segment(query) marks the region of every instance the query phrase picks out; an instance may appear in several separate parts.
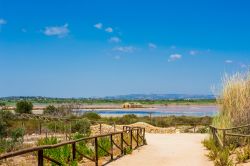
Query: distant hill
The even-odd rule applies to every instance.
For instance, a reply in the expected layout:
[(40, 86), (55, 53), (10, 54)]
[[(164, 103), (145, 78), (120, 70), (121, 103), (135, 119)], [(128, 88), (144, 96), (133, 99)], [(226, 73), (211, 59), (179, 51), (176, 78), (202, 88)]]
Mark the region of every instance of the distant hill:
[(106, 99), (111, 100), (178, 100), (199, 99), (215, 99), (215, 96), (213, 95), (199, 95), (181, 94), (130, 94), (128, 95), (122, 95), (114, 96), (100, 97), (82, 98), (55, 98), (51, 97), (35, 96), (15, 96), (5, 97), (1, 97), (0, 100), (42, 100), (102, 100)]
[(129, 100), (162, 100), (166, 99), (170, 100), (183, 99), (215, 99), (215, 96), (213, 95), (198, 95), (180, 94), (129, 94), (131, 95), (127, 95), (109, 96), (104, 98), (106, 99)]

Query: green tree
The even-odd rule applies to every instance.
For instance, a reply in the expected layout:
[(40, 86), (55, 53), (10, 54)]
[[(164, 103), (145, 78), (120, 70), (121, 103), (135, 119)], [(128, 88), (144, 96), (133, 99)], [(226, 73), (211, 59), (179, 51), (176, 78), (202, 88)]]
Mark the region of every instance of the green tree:
[(20, 101), (16, 103), (16, 108), (15, 112), (20, 113), (24, 113), (31, 114), (32, 113), (33, 105), (31, 102), (25, 101)]
[(43, 114), (44, 112), (44, 114), (53, 115), (57, 115), (58, 111), (58, 109), (53, 105), (48, 105), (44, 110)]

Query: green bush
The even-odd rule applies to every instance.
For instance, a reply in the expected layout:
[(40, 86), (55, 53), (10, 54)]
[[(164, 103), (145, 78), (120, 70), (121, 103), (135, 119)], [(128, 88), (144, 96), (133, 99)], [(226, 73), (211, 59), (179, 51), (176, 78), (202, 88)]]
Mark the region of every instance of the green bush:
[(226, 148), (220, 151), (219, 152), (217, 157), (214, 162), (214, 165), (217, 166), (233, 166), (233, 162), (230, 158), (230, 151)]
[(0, 120), (0, 139), (4, 138), (5, 136), (6, 138), (7, 132), (7, 126), (6, 122), (4, 122), (1, 118)]
[(206, 139), (202, 142), (205, 147), (209, 150), (209, 154), (208, 152), (207, 157), (211, 160), (215, 160), (218, 156), (219, 152), (221, 149), (217, 146), (212, 138), (208, 138), (210, 139)]
[(74, 133), (77, 132), (82, 134), (89, 135), (90, 135), (91, 129), (90, 131), (90, 126), (91, 124), (89, 120), (85, 118), (83, 118), (83, 119), (75, 121), (76, 122), (72, 122), (71, 130), (73, 134)]
[(0, 107), (6, 106), (6, 103), (4, 102), (0, 102)]
[(25, 130), (22, 128), (16, 128), (18, 129), (13, 129), (15, 130), (11, 131), (11, 137), (14, 142), (17, 142), (22, 143), (23, 142), (23, 138), (25, 133)]
[(31, 102), (25, 101), (20, 101), (16, 103), (16, 110), (14, 110), (18, 113), (22, 113), (31, 114), (32, 113), (33, 105)]
[(132, 114), (129, 114), (125, 115), (120, 118), (119, 117), (118, 123), (121, 124), (129, 124), (134, 123), (138, 121), (138, 117), (136, 115)]
[(107, 151), (110, 151), (111, 147), (110, 139), (106, 137), (101, 137), (103, 138), (98, 139), (98, 145), (102, 147), (104, 149), (106, 150), (104, 151), (104, 150), (101, 149), (101, 148), (98, 148), (98, 154), (101, 158), (102, 156), (106, 156), (110, 155), (106, 152), (104, 152)]
[(13, 120), (14, 116), (14, 114), (12, 112), (8, 111), (1, 110), (0, 113), (0, 139), (7, 136), (8, 128), (10, 126), (9, 121), (12, 120)]
[(57, 115), (58, 113), (58, 109), (53, 105), (48, 105), (44, 110), (43, 114), (44, 112), (44, 114), (53, 115)]
[(86, 112), (80, 117), (86, 118), (90, 120), (97, 120), (101, 119), (101, 117), (98, 113), (94, 112)]

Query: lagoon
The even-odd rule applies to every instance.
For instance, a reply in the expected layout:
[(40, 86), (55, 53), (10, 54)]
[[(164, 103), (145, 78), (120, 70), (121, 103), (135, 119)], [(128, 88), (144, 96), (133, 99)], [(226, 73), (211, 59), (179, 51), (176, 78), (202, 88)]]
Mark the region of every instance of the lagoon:
[(183, 106), (162, 106), (151, 108), (147, 108), (127, 109), (82, 109), (74, 110), (74, 111), (76, 115), (81, 115), (85, 113), (86, 112), (95, 112), (104, 117), (117, 117), (122, 116), (128, 114), (134, 114), (138, 116), (153, 116), (157, 117), (166, 116), (195, 116), (199, 117), (206, 116), (214, 116), (216, 115), (218, 111), (218, 107), (214, 105), (209, 106), (191, 105)]

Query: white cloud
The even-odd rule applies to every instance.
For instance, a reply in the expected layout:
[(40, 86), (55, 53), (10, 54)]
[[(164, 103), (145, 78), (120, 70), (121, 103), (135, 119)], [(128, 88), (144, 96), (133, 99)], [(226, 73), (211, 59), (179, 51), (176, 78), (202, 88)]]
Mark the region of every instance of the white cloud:
[(5, 24), (7, 24), (7, 21), (1, 18), (0, 19), (0, 33), (1, 31), (1, 27)]
[(110, 27), (109, 27), (105, 29), (106, 32), (111, 33), (113, 32), (113, 29)]
[(153, 49), (157, 48), (157, 45), (153, 43), (148, 43), (148, 47)]
[(108, 41), (112, 43), (117, 43), (121, 42), (121, 39), (118, 37), (111, 37)]
[(240, 64), (240, 67), (243, 68), (247, 68), (247, 65), (245, 64)]
[(98, 23), (93, 26), (98, 29), (102, 29), (103, 25), (102, 23)]
[(115, 51), (127, 53), (131, 53), (135, 51), (136, 48), (131, 46), (122, 46), (124, 47), (121, 46), (119, 47), (115, 47), (113, 50)]
[(43, 33), (48, 36), (53, 36), (64, 37), (69, 33), (68, 24), (66, 24), (62, 26), (56, 26), (46, 27)]
[(199, 52), (195, 50), (191, 50), (190, 52), (189, 50), (189, 54), (194, 56), (195, 55), (199, 54), (197, 53)]
[(180, 54), (171, 54), (169, 57), (168, 62), (174, 61), (178, 60), (182, 58), (182, 55)]
[(231, 60), (226, 60), (225, 63), (230, 64), (234, 62)]
[(0, 19), (0, 26), (8, 23), (7, 22), (7, 21), (1, 18)]

